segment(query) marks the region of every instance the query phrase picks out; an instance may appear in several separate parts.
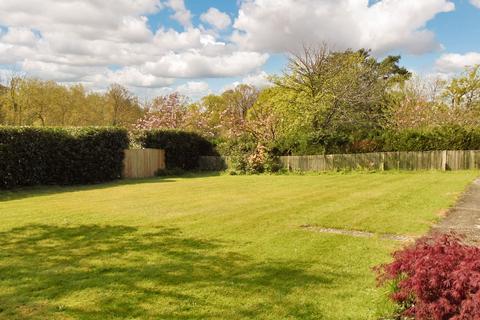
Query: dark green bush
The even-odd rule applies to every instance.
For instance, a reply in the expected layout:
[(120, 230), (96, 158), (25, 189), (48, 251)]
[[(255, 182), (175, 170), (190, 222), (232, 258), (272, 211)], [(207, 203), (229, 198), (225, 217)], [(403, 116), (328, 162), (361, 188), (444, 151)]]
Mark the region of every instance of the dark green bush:
[(99, 183), (116, 179), (121, 177), (124, 149), (128, 148), (128, 138), (126, 130), (114, 128), (44, 128), (22, 127), (0, 127), (0, 188), (12, 188), (24, 186), (57, 184), (62, 185)]
[[(407, 151), (425, 151), (448, 150), (480, 150), (480, 128), (467, 128), (459, 126), (444, 126), (425, 129), (410, 129), (398, 131), (375, 131), (363, 134), (348, 135), (334, 134), (319, 137), (309, 143), (309, 147), (300, 151), (297, 149), (293, 154), (298, 155), (321, 154), (321, 148), (316, 153), (311, 151), (317, 146), (324, 146), (325, 154), (384, 152)], [(290, 154), (283, 151), (282, 154)]]
[(438, 127), (430, 129), (416, 130), (409, 130), (385, 132), (376, 143), (381, 146), (382, 151), (422, 151), (445, 150), (480, 150), (480, 129), (476, 128), (466, 128), (458, 126), (446, 126), (444, 127)]
[(199, 167), (199, 160), (201, 156), (219, 156), (212, 143), (196, 133), (172, 130), (152, 130), (150, 131), (145, 131), (139, 138), (141, 145), (145, 148), (165, 149), (166, 155), (166, 165), (168, 169), (197, 170)]

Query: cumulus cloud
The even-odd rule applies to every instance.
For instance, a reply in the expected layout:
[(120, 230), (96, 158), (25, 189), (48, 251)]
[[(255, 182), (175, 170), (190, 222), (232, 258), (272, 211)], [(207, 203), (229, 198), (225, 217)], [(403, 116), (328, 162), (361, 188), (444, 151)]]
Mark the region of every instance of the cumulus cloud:
[(223, 30), (227, 28), (231, 25), (232, 22), (230, 16), (227, 14), (222, 12), (215, 8), (210, 8), (208, 11), (201, 15), (200, 20), (208, 24), (219, 30)]
[(475, 6), (475, 7), (480, 8), (480, 0), (470, 0), (470, 3)]
[[(229, 14), (212, 7), (198, 17), (202, 24), (195, 25), (196, 19), (183, 0), (0, 0), (0, 64), (21, 69), (26, 75), (65, 82), (79, 82), (95, 88), (104, 88), (114, 81), (133, 88), (175, 88), (175, 80), (188, 79), (181, 89), (187, 92), (199, 91), (206, 78), (228, 77), (243, 78), (240, 82), (262, 87), (268, 85), (265, 72), (261, 70), (272, 52), (292, 51), (304, 44), (330, 43), (335, 49), (367, 47), (378, 53), (403, 50), (412, 53), (421, 53), (439, 49), (440, 45), (425, 25), (439, 13), (452, 11), (454, 7), (452, 0), (382, 0), (373, 2), (366, 0), (239, 0), (239, 13), (233, 24)], [(167, 9), (182, 27), (174, 29), (163, 25), (153, 28), (149, 17)], [(446, 56), (443, 61), (438, 62), (439, 68), (449, 68)], [(219, 31), (230, 30), (229, 35)], [(471, 0), (474, 4), (480, 0)]]
[(258, 88), (263, 88), (271, 86), (272, 84), (268, 78), (269, 77), (267, 73), (263, 71), (262, 72), (254, 74), (249, 75), (243, 79), (241, 83), (247, 84)]
[(176, 88), (176, 91), (186, 96), (190, 97), (194, 99), (198, 99), (211, 93), (208, 83), (201, 81), (191, 81), (181, 85)]
[(24, 27), (10, 27), (5, 35), (0, 38), (1, 42), (8, 44), (18, 45), (25, 46), (32, 46), (36, 44), (37, 38), (31, 29)]
[(191, 21), (192, 17), (192, 16), (191, 12), (187, 9), (185, 5), (184, 0), (168, 0), (166, 4), (169, 7), (175, 12), (172, 18), (180, 23), (182, 26), (187, 27), (191, 27), (192, 25)]
[(210, 56), (203, 54), (199, 51), (190, 51), (178, 54), (168, 54), (162, 57), (156, 62), (147, 62), (144, 68), (153, 74), (164, 77), (190, 78), (211, 77), (233, 77), (239, 75), (246, 74), (249, 70), (253, 70), (262, 66), (268, 60), (268, 55), (254, 52), (247, 52), (239, 51), (221, 56), (215, 55)]
[(133, 67), (128, 67), (116, 71), (112, 71), (108, 70), (105, 75), (106, 77), (106, 83), (118, 83), (127, 86), (148, 88), (152, 88), (163, 87), (171, 85), (175, 82), (175, 78), (160, 78), (148, 73), (145, 73), (138, 69)]
[(239, 85), (244, 84), (246, 84), (257, 88), (260, 89), (266, 88), (272, 85), (272, 84), (269, 79), (269, 75), (266, 72), (262, 71), (261, 72), (250, 74), (245, 77), (241, 80), (240, 81), (236, 81), (228, 85), (223, 87), (221, 91), (225, 91), (228, 90), (233, 89)]
[[(56, 0), (45, 0), (40, 3), (36, 0), (1, 0), (0, 5), (0, 26), (7, 27), (0, 35), (0, 63), (19, 67), (29, 76), (66, 82), (79, 82), (90, 86), (102, 88), (107, 87), (109, 83), (116, 82), (132, 87), (159, 88), (173, 85), (176, 79), (213, 77), (240, 76), (256, 70), (262, 66), (269, 57), (265, 54), (239, 49), (234, 45), (219, 41), (216, 34), (201, 27), (194, 27), (191, 22), (192, 14), (186, 7), (183, 0), (171, 0), (160, 2), (160, 0), (84, 0), (78, 1)], [(183, 31), (175, 30), (161, 26), (156, 30), (150, 29), (148, 17), (159, 12), (165, 8), (169, 8), (174, 11), (173, 17), (185, 27)], [(216, 27), (223, 27), (215, 21)]]
[(333, 46), (337, 49), (356, 48), (368, 48), (377, 53), (383, 53), (393, 50), (402, 50), (409, 53), (420, 54), (441, 48), (434, 35), (425, 25), (439, 13), (453, 11), (455, 7), (453, 2), (449, 0), (386, 0), (378, 1), (372, 4), (367, 0), (244, 0), (241, 6), (238, 17), (233, 25), (236, 30), (231, 38), (245, 49), (282, 52), (298, 48), (302, 43), (311, 44), (325, 42)]
[(461, 71), (468, 66), (472, 66), (480, 64), (480, 52), (470, 52), (463, 54), (452, 53), (444, 54), (436, 61), (435, 66), (435, 70), (440, 73), (448, 74), (449, 73), (453, 73)]
[(161, 8), (160, 0), (110, 0), (98, 1), (94, 0), (70, 1), (45, 0), (40, 2), (36, 0), (24, 0), (20, 1), (12, 0), (4, 0), (0, 2), (0, 25), (18, 27), (29, 27), (43, 32), (50, 31), (54, 31), (73, 32), (85, 38), (97, 38), (106, 35), (111, 35), (111, 31), (117, 31), (124, 21), (125, 18), (138, 18), (143, 15), (152, 14), (157, 13)]

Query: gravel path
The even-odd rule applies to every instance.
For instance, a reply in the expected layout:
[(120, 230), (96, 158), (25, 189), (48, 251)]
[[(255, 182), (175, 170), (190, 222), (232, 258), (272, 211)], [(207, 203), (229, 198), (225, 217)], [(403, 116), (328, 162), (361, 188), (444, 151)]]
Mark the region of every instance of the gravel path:
[(477, 245), (480, 245), (480, 177), (471, 185), (454, 207), (450, 209), (445, 219), (438, 224), (431, 229), (434, 234), (438, 232), (443, 233), (455, 232), (457, 234), (465, 237), (465, 242)]
[(323, 228), (315, 226), (308, 225), (304, 225), (300, 228), (313, 232), (332, 234), (348, 235), (348, 236), (364, 238), (372, 238), (377, 236), (382, 239), (397, 241), (404, 242), (412, 242), (416, 238), (404, 235), (386, 234), (377, 234), (369, 232), (339, 229), (327, 228)]

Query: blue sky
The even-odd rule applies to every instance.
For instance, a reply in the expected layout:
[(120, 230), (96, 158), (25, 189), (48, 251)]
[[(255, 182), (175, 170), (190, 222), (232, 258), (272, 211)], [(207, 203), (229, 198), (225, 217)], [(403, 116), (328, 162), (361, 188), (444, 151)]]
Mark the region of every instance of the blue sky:
[(438, 15), (433, 19), (427, 23), (427, 28), (434, 32), (439, 42), (444, 46), (444, 50), (418, 55), (403, 55), (402, 63), (408, 67), (420, 72), (427, 73), (432, 72), (435, 62), (443, 53), (455, 53), (464, 54), (470, 52), (480, 52), (480, 42), (477, 40), (480, 39), (480, 10), (472, 5), (469, 1), (454, 1), (456, 7), (454, 12), (442, 13)]
[(1, 0), (0, 5), (0, 76), (5, 80), (12, 72), (65, 83), (81, 83), (94, 90), (103, 90), (113, 83), (120, 83), (142, 96), (149, 97), (177, 90), (195, 99), (207, 93), (216, 93), (240, 83), (247, 83), (261, 87), (268, 84), (266, 79), (269, 74), (281, 72), (286, 63), (285, 53), (297, 50), (304, 44), (314, 45), (326, 43), (335, 50), (369, 48), (375, 56), (382, 57), (388, 54), (402, 54), (402, 65), (420, 74), (450, 75), (461, 71), (467, 65), (480, 64), (480, 0), (227, 0), (81, 0), (77, 1), (59, 0)]

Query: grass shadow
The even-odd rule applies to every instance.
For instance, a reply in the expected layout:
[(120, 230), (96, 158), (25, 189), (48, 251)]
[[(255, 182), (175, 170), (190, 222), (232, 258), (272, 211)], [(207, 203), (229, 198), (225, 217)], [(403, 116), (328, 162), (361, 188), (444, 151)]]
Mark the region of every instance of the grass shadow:
[[(286, 303), (283, 298), (294, 289), (318, 284), (329, 285), (338, 274), (312, 275), (307, 272), (308, 266), (299, 262), (275, 260), (260, 262), (246, 255), (230, 251), (225, 243), (216, 240), (195, 238), (184, 234), (179, 229), (160, 227), (146, 231), (127, 226), (100, 226), (96, 225), (74, 226), (29, 225), (0, 233), (0, 319), (77, 319), (122, 319), (126, 318), (151, 319), (215, 319), (229, 317), (257, 318), (267, 316), (272, 308), (281, 308), (291, 318), (307, 319), (316, 312), (314, 307), (290, 302)], [(258, 303), (245, 303), (252, 295)], [(314, 318), (321, 318), (317, 311)]]
[(38, 186), (24, 187), (11, 190), (4, 190), (0, 189), (0, 202), (5, 201), (20, 200), (26, 198), (33, 197), (46, 196), (63, 193), (80, 192), (82, 191), (97, 190), (121, 186), (144, 184), (153, 184), (169, 182), (175, 182), (179, 179), (190, 179), (211, 177), (220, 176), (221, 172), (190, 172), (177, 176), (171, 176), (148, 178), (118, 180), (106, 183), (85, 185), (69, 186), (59, 186), (55, 185), (49, 186)]

